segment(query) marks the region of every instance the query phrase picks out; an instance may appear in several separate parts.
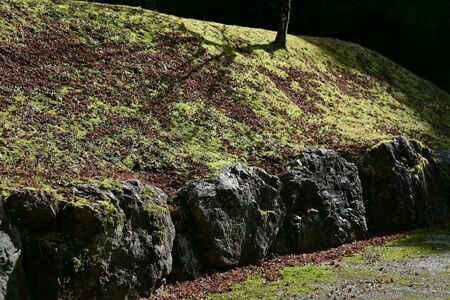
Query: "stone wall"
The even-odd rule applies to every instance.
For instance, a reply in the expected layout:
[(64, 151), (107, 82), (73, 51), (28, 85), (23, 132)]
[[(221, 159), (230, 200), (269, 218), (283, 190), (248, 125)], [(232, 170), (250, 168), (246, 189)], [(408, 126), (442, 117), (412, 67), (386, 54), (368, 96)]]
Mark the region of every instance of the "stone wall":
[(418, 142), (398, 137), (375, 146), (364, 153), (356, 160), (356, 165), (347, 161), (331, 149), (306, 150), (294, 161), (287, 164), (285, 174), (279, 177), (271, 175), (260, 169), (231, 166), (214, 178), (189, 181), (172, 200), (160, 190), (134, 180), (121, 183), (99, 183), (77, 184), (71, 187), (71, 197), (43, 191), (27, 189), (12, 192), (0, 202), (0, 299), (135, 299), (149, 295), (167, 280), (174, 281), (196, 278), (207, 272), (222, 271), (233, 267), (257, 263), (269, 256), (316, 251), (363, 239), (368, 232), (374, 234), (390, 231), (406, 230), (448, 222), (448, 178), (434, 159), (430, 150)]

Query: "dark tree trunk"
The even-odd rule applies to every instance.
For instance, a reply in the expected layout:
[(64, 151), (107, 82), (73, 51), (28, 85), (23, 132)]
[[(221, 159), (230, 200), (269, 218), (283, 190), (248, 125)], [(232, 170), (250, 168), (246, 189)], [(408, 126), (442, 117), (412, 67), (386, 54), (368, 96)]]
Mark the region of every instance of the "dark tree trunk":
[(290, 19), (291, 1), (292, 0), (281, 0), (281, 13), (279, 26), (277, 35), (274, 44), (282, 48), (286, 48), (286, 41), (289, 23)]
[(156, 9), (156, 0), (144, 0), (143, 3), (143, 8), (150, 9)]

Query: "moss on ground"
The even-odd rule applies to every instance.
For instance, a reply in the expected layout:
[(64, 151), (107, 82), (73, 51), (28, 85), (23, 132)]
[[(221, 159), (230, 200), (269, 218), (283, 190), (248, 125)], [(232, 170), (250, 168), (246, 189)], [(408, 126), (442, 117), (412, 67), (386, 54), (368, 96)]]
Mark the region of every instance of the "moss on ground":
[(449, 95), (378, 54), (353, 44), (331, 39), (288, 36), (289, 51), (274, 49), (271, 45), (275, 32), (179, 18), (137, 8), (87, 3), (65, 0), (4, 0), (0, 5), (0, 72), (0, 185), (2, 190), (25, 186), (62, 188), (77, 178), (110, 178), (122, 180), (136, 177), (170, 191), (186, 180), (215, 173), (226, 165), (237, 162), (271, 169), (294, 156), (306, 146), (322, 146), (344, 151), (355, 151), (366, 148), (393, 135), (403, 135), (421, 140), (434, 147), (448, 148), (450, 144), (447, 132), (450, 122), (448, 110)]
[(259, 276), (254, 276), (248, 279), (244, 282), (233, 287), (233, 291), (227, 294), (219, 295), (211, 295), (211, 299), (284, 299), (302, 294), (310, 294), (319, 288), (320, 284), (332, 282), (334, 280), (332, 276), (333, 274), (332, 267), (326, 266), (320, 266), (310, 264), (298, 267), (291, 267), (287, 268), (282, 271), (283, 279), (275, 282), (268, 282), (263, 278)]
[(320, 299), (336, 297), (340, 298), (409, 299), (429, 297), (436, 299), (447, 299), (450, 295), (450, 287), (448, 283), (450, 265), (444, 263), (450, 259), (450, 232), (448, 228), (439, 230), (419, 230), (402, 239), (388, 243), (382, 247), (369, 247), (364, 251), (345, 258), (333, 265), (327, 264), (314, 265), (310, 264), (285, 268), (282, 272), (283, 278), (274, 282), (269, 282), (261, 276), (253, 275), (243, 282), (232, 286), (231, 292), (221, 294), (208, 295), (213, 299), (275, 299), (298, 298), (315, 298)]

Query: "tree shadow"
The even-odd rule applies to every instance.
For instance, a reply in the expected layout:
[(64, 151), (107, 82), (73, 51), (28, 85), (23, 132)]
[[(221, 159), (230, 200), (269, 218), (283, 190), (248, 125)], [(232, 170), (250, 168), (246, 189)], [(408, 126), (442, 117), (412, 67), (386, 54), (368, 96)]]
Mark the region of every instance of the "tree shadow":
[[(178, 67), (176, 71), (171, 73), (163, 90), (158, 95), (159, 114), (160, 122), (166, 125), (170, 125), (170, 114), (165, 113), (171, 103), (178, 101), (179, 97), (178, 91), (183, 91), (185, 100), (202, 100), (217, 108), (227, 111), (228, 116), (238, 121), (252, 122), (257, 118), (254, 112), (245, 101), (240, 101), (240, 96), (233, 87), (236, 85), (232, 73), (234, 69), (230, 66), (234, 63), (239, 51), (234, 40), (231, 39), (227, 33), (227, 27), (223, 26), (220, 31), (223, 43), (207, 40), (200, 34), (187, 28), (184, 24), (180, 24), (180, 30), (189, 36), (180, 36), (181, 40), (169, 40), (168, 46), (178, 50), (184, 47), (183, 62)], [(215, 53), (208, 52), (205, 45), (214, 46), (218, 51)], [(194, 46), (189, 48), (189, 40)], [(189, 39), (187, 43), (182, 40), (185, 38)]]
[(258, 50), (262, 50), (268, 53), (273, 53), (279, 50), (285, 50), (284, 48), (274, 43), (268, 43), (264, 44), (256, 44), (243, 47), (236, 48), (236, 51), (246, 53), (253, 53), (253, 52)]
[(402, 239), (394, 243), (394, 245), (404, 247), (414, 247), (425, 251), (440, 252), (445, 252), (450, 251), (450, 227), (444, 228), (431, 228), (419, 229), (412, 232), (409, 236)]
[[(225, 76), (224, 72), (233, 62), (236, 55), (233, 48), (227, 43), (222, 45), (222, 44), (212, 42), (205, 39), (199, 34), (189, 29), (182, 23), (180, 26), (180, 30), (188, 33), (191, 35), (201, 44), (195, 53), (191, 53), (191, 57), (184, 64), (180, 66), (180, 70), (185, 70), (185, 72), (180, 72), (179, 76), (174, 76), (165, 91), (161, 96), (165, 99), (186, 81), (204, 70), (205, 68), (214, 63), (219, 62), (221, 67), (219, 71)], [(214, 55), (207, 57), (205, 49), (201, 46), (204, 44), (213, 45), (220, 48), (221, 50), (220, 54)], [(195, 61), (201, 59), (201, 64), (195, 64)]]
[(222, 49), (224, 53), (233, 53), (237, 52), (242, 53), (251, 53), (258, 50), (262, 50), (271, 53), (276, 52), (274, 51), (285, 49), (273, 42), (261, 44), (247, 44), (246, 41), (241, 40), (235, 41), (229, 37), (227, 25), (222, 25), (219, 31), (222, 39), (224, 43), (220, 43), (209, 40), (205, 38), (198, 33), (194, 31), (190, 30), (182, 23), (182, 29), (196, 36), (201, 39), (204, 44), (214, 46)]
[[(219, 54), (210, 56), (205, 59), (205, 54), (206, 52), (203, 47), (200, 47), (185, 64), (180, 67), (186, 71), (182, 76), (174, 78), (174, 79), (169, 85), (162, 97), (165, 98), (171, 93), (175, 91), (177, 87), (190, 78), (203, 71), (207, 67), (215, 63), (219, 64), (217, 71), (224, 77), (230, 75), (230, 70), (227, 69), (233, 64), (238, 53), (250, 54), (257, 50), (261, 50), (272, 53), (283, 48), (273, 43), (260, 44), (240, 45), (240, 41), (235, 41), (231, 39), (226, 25), (221, 26), (219, 32), (220, 32), (223, 43), (211, 41), (205, 38), (200, 34), (187, 28), (183, 22), (180, 26), (180, 30), (188, 33), (197, 39), (202, 46), (205, 45), (213, 46), (221, 50)], [(200, 64), (195, 65), (195, 60), (202, 59)]]

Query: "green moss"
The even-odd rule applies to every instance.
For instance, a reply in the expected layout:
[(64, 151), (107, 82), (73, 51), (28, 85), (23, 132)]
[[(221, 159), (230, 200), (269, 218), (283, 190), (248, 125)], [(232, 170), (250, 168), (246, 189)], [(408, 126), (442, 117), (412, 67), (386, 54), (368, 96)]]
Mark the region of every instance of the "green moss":
[(276, 215), (276, 212), (272, 210), (258, 210), (259, 213), (263, 221), (267, 221), (269, 217), (269, 215)]
[(447, 248), (443, 246), (438, 246), (433, 243), (428, 243), (426, 242), (441, 236), (450, 236), (450, 227), (440, 229), (420, 229), (415, 231), (408, 236), (399, 240), (388, 243), (387, 246), (402, 247), (406, 246), (411, 247), (421, 247), (428, 248), (432, 250), (442, 251)]
[[(56, 189), (77, 178), (153, 178), (160, 183), (159, 175), (175, 174), (184, 180), (214, 174), (227, 165), (237, 163), (264, 166), (282, 163), (299, 153), (305, 146), (322, 146), (344, 151), (368, 147), (395, 134), (419, 139), (434, 147), (449, 148), (450, 142), (446, 130), (450, 125), (450, 117), (444, 113), (449, 95), (376, 53), (353, 44), (330, 39), (288, 36), (289, 51), (274, 49), (270, 44), (276, 33), (268, 31), (179, 18), (141, 9), (64, 0), (9, 0), (0, 5), (0, 14), (11, 16), (7, 22), (0, 20), (0, 42), (7, 41), (20, 47), (41, 67), (40, 74), (45, 74), (46, 89), (31, 89), (24, 83), (39, 80), (33, 77), (13, 85), (5, 78), (1, 97), (0, 162), (5, 175), (0, 184), (10, 187), (49, 185)], [(33, 56), (35, 45), (67, 37), (63, 44), (70, 44), (75, 53), (61, 49), (58, 59)], [(74, 57), (68, 64), (64, 57)], [(105, 52), (110, 60), (105, 63)], [(34, 74), (31, 65), (28, 74)], [(414, 174), (421, 176), (418, 168)], [(97, 62), (92, 64), (87, 57)]]
[(0, 182), (0, 201), (2, 201), (8, 197), (8, 196), (15, 190), (10, 188), (11, 185), (5, 185)]
[(103, 200), (103, 201), (98, 202), (98, 206), (102, 221), (109, 226), (113, 227), (113, 226), (117, 225), (117, 222), (119, 218), (119, 214), (117, 209), (111, 202), (107, 200)]
[(449, 247), (442, 243), (435, 243), (433, 240), (440, 237), (445, 237), (450, 235), (449, 229), (433, 230), (418, 230), (406, 237), (399, 240), (387, 243), (384, 247), (372, 247), (364, 253), (348, 258), (344, 259), (344, 262), (349, 263), (361, 263), (370, 261), (374, 259), (376, 260), (398, 262), (414, 259), (432, 256), (439, 255), (448, 251)]
[(267, 296), (272, 296), (270, 292), (266, 292), (264, 287), (266, 282), (262, 277), (257, 276), (255, 277), (250, 277), (243, 283), (232, 286), (232, 292), (226, 294), (220, 295), (210, 295), (211, 300), (212, 299), (262, 299)]
[(72, 263), (73, 269), (75, 273), (81, 272), (84, 268), (83, 262), (84, 263), (83, 259), (80, 257), (72, 257)]
[(383, 144), (390, 144), (394, 142), (395, 141), (392, 137), (391, 139), (387, 139), (379, 141), (379, 142), (374, 145), (370, 147), (370, 151), (371, 150), (378, 148)]
[(406, 248), (400, 247), (396, 247), (390, 246), (392, 247), (381, 248), (383, 247), (370, 249), (372, 252), (381, 256), (381, 259), (389, 261), (404, 261), (413, 258), (418, 258), (425, 257), (433, 253), (429, 251), (420, 247), (410, 247)]
[(318, 284), (324, 283), (328, 283), (334, 281), (333, 276), (333, 271), (332, 267), (328, 266), (324, 266), (309, 264), (299, 267), (290, 267), (283, 270), (283, 279), (272, 284), (275, 287), (281, 288), (284, 286), (289, 286), (288, 292), (293, 294), (293, 295), (297, 294), (306, 293), (314, 291), (318, 289)]
[(65, 184), (68, 186), (71, 186), (83, 184), (88, 184), (96, 186), (101, 190), (106, 191), (111, 191), (119, 195), (122, 193), (123, 187), (123, 182), (114, 179), (108, 178), (85, 178), (79, 179), (81, 178), (76, 178)]
[(165, 221), (168, 215), (170, 215), (169, 208), (167, 204), (164, 200), (159, 199), (156, 191), (152, 188), (147, 187), (142, 191), (141, 198), (143, 203), (143, 207), (146, 212), (151, 220), (149, 226), (149, 232), (157, 239), (158, 243), (163, 243), (167, 237), (168, 231), (167, 233), (168, 228), (166, 228)]
[(290, 267), (283, 270), (283, 279), (272, 283), (268, 282), (259, 276), (250, 277), (245, 282), (232, 286), (232, 292), (222, 295), (211, 295), (211, 299), (286, 299), (286, 297), (292, 297), (300, 295), (309, 294), (319, 289), (321, 284), (335, 281), (332, 277), (333, 273), (331, 267), (312, 265), (305, 265), (300, 267)]
[[(354, 255), (346, 257), (342, 259), (342, 263), (350, 265), (357, 265), (366, 264), (368, 261), (368, 257), (367, 253), (359, 253)], [(373, 258), (373, 255), (370, 256)]]
[(165, 214), (166, 214), (170, 211), (169, 210), (167, 206), (158, 205), (149, 203), (145, 203), (144, 206), (145, 211), (151, 215), (159, 216)]
[(158, 217), (165, 214), (169, 213), (169, 209), (166, 202), (162, 202), (162, 200), (157, 198), (158, 196), (157, 192), (152, 188), (151, 187), (147, 187), (142, 190), (141, 197), (145, 211), (151, 215)]
[(406, 237), (396, 241), (390, 242), (385, 246), (369, 247), (363, 251), (345, 258), (333, 265), (308, 264), (301, 266), (288, 267), (280, 270), (284, 278), (273, 282), (268, 282), (258, 274), (254, 274), (242, 283), (232, 285), (231, 291), (220, 295), (216, 294), (208, 295), (211, 299), (265, 299), (310, 298), (326, 299), (330, 297), (330, 292), (336, 292), (346, 288), (355, 286), (356, 290), (362, 291), (366, 293), (374, 289), (382, 292), (386, 298), (391, 298), (389, 292), (406, 289), (413, 291), (432, 290), (436, 286), (441, 286), (448, 278), (448, 271), (450, 266), (444, 266), (439, 272), (416, 269), (408, 270), (405, 264), (436, 255), (439, 262), (448, 258), (448, 247), (439, 247), (434, 244), (430, 244), (429, 240), (437, 237), (450, 236), (449, 228), (442, 230), (418, 230)]
[[(76, 196), (72, 198), (70, 202), (69, 201), (70, 206), (79, 207), (86, 206), (90, 204), (92, 200), (81, 197)], [(65, 201), (64, 199), (63, 202)]]
[(419, 163), (414, 166), (411, 168), (410, 169), (411, 176), (417, 181), (419, 181), (424, 178), (424, 169), (429, 165), (429, 161), (424, 157), (420, 155), (419, 156)]

